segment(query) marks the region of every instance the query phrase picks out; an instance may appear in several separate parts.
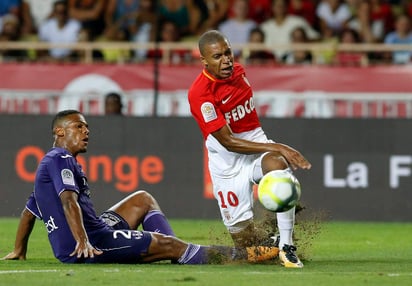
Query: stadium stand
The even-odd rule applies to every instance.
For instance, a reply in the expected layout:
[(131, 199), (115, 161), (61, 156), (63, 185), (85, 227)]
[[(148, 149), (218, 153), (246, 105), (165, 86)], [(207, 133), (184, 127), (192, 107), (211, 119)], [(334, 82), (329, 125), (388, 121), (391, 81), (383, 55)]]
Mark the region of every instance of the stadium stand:
[[(144, 106), (153, 104), (153, 93), (160, 94), (158, 103), (161, 115), (189, 116), (185, 104), (185, 79), (180, 85), (163, 88), (173, 81), (179, 81), (175, 75), (185, 78), (198, 72), (200, 66), (196, 40), (205, 29), (218, 29), (220, 25), (233, 16), (235, 1), (198, 0), (118, 1), (67, 0), (70, 16), (79, 19), (95, 19), (96, 14), (102, 26), (93, 28), (92, 35), (88, 32), (86, 23), (78, 32), (76, 43), (44, 42), (45, 35), (40, 37), (40, 28), (45, 22), (58, 16), (53, 8), (56, 1), (44, 1), (41, 6), (36, 6), (32, 0), (20, 0), (18, 6), (6, 7), (6, 1), (0, 4), (0, 88), (0, 113), (25, 113), (44, 114), (55, 113), (68, 85), (79, 76), (91, 72), (102, 73), (117, 84), (116, 91), (122, 90), (127, 100), (125, 114), (135, 116), (153, 116), (153, 108)], [(412, 46), (411, 18), (412, 12), (410, 1), (368, 0), (294, 0), (287, 1), (249, 0), (249, 14), (247, 19), (252, 19), (260, 27), (270, 20), (284, 21), (289, 18), (302, 17), (321, 37), (302, 40), (291, 37), (298, 37), (291, 33), (289, 42), (279, 43), (251, 42), (232, 45), (234, 50), (239, 51), (237, 60), (247, 66), (248, 75), (258, 87), (257, 97), (263, 102), (275, 102), (279, 107), (285, 104), (294, 111), (278, 108), (272, 108), (273, 104), (262, 103), (259, 107), (264, 116), (285, 117), (412, 117), (411, 104), (412, 90), (403, 78), (410, 77)], [(82, 97), (78, 104), (89, 114), (102, 114), (102, 94), (108, 90), (99, 90)], [(62, 65), (67, 69), (82, 70), (59, 84), (41, 85), (38, 77), (43, 69), (58, 76)], [(334, 12), (328, 9), (329, 5), (345, 8), (345, 15), (350, 13), (350, 17), (334, 28), (318, 16)], [(117, 74), (136, 70), (138, 80), (141, 86), (122, 86)], [(169, 21), (175, 21), (176, 27), (183, 27), (172, 41), (162, 37), (161, 29)], [(58, 49), (71, 50), (70, 57), (59, 58), (43, 57), (44, 51)], [(307, 76), (316, 74), (329, 74), (336, 88), (325, 87), (325, 78), (311, 78)], [(277, 85), (266, 86), (262, 83), (271, 73), (276, 73), (272, 81), (278, 81)], [(273, 58), (273, 51), (286, 51), (284, 58)], [(268, 59), (251, 60), (250, 55), (263, 55)], [(348, 91), (344, 81), (352, 83), (353, 89)], [(294, 56), (304, 55), (303, 61), (296, 61)], [(151, 71), (152, 75), (141, 75), (142, 71)], [(288, 100), (278, 100), (279, 93)], [(293, 69), (292, 77), (288, 78), (289, 69)], [(160, 68), (160, 75), (155, 73), (156, 68)], [(283, 11), (277, 15), (280, 4)], [(184, 15), (184, 19), (175, 15)], [(315, 81), (319, 86), (312, 86)]]

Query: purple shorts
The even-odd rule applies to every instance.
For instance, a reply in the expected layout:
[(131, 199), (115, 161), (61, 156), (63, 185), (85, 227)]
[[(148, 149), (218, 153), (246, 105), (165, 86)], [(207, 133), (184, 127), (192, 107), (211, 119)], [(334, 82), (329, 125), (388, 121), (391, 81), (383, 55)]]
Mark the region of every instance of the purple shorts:
[(91, 263), (141, 263), (141, 254), (147, 254), (152, 238), (150, 232), (126, 229), (119, 229), (117, 230), (100, 231), (94, 234), (89, 235), (89, 239), (92, 245), (97, 249), (103, 251), (103, 254), (97, 255), (94, 258), (76, 262)]
[(100, 218), (104, 220), (106, 224), (110, 226), (114, 229), (130, 229), (130, 227), (123, 217), (120, 216), (120, 215), (113, 211), (108, 210), (108, 211), (103, 212), (100, 216)]

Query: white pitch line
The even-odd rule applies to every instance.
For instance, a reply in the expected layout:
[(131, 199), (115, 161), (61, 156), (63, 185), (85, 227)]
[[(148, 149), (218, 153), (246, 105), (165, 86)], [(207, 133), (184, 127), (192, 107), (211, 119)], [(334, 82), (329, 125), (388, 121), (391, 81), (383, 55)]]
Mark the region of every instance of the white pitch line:
[[(0, 270), (0, 276), (1, 274), (36, 273), (60, 272), (63, 270), (51, 269), (46, 269), (42, 270)], [(302, 272), (296, 271), (298, 272), (278, 273), (272, 273), (275, 275), (279, 275), (283, 274), (288, 275), (301, 275), (326, 274), (326, 275), (333, 274), (337, 274), (334, 272), (312, 272), (308, 271), (306, 272)], [(138, 269), (129, 270), (109, 269), (103, 269), (104, 272), (142, 272), (142, 270)], [(385, 276), (392, 277), (412, 276), (412, 272), (408, 272), (404, 273), (386, 273)], [(359, 272), (349, 271), (347, 272), (340, 272), (339, 275), (350, 275), (363, 273), (364, 274), (373, 274), (376, 272)], [(271, 273), (256, 271), (249, 271), (242, 274), (247, 275), (267, 275)], [(208, 271), (195, 271), (190, 274), (200, 274), (209, 273)], [(159, 270), (159, 272), (166, 273), (176, 273), (176, 271), (168, 270)], [(225, 273), (224, 271), (220, 273)], [(221, 272), (216, 272), (219, 273)]]
[(48, 269), (44, 270), (0, 270), (0, 274), (7, 274), (24, 273), (42, 273), (53, 272), (57, 272), (59, 271), (55, 269), (51, 269), (47, 270)]

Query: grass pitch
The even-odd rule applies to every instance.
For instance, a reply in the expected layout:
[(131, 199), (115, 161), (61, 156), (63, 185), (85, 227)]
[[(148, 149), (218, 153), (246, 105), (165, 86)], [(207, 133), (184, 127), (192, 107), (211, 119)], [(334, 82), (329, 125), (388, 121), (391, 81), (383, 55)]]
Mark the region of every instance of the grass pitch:
[[(0, 285), (60, 285), (185, 285), (283, 285), (334, 285), (412, 285), (412, 223), (372, 223), (330, 222), (322, 223), (318, 231), (310, 233), (298, 225), (296, 231), (298, 238), (298, 253), (303, 259), (305, 265), (304, 269), (286, 269), (280, 266), (277, 261), (261, 264), (202, 265), (195, 266), (183, 265), (173, 265), (166, 263), (159, 263), (140, 265), (68, 265), (60, 263), (53, 257), (44, 227), (37, 221), (29, 244), (28, 259), (24, 261), (0, 261)], [(220, 221), (200, 220), (170, 220), (177, 235), (187, 241), (204, 244), (230, 244), (230, 239)], [(3, 218), (0, 222), (0, 257), (4, 256), (13, 249), (15, 232), (19, 220)]]

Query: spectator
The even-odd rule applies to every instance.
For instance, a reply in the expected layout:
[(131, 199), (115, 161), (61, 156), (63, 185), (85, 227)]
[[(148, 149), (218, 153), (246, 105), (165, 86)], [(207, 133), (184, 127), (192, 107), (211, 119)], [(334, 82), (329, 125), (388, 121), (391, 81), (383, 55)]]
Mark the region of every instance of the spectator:
[(16, 17), (18, 24), (18, 30), (19, 38), (23, 39), (22, 35), (25, 36), (31, 34), (35, 34), (35, 29), (31, 15), (30, 11), (30, 7), (25, 1), (21, 0), (0, 0), (0, 34), (2, 30), (2, 18), (4, 17), (9, 18), (6, 20), (10, 21), (10, 15)]
[[(243, 45), (247, 43), (249, 39), (248, 38), (251, 31), (257, 24), (252, 20), (248, 19), (248, 0), (235, 0), (233, 7), (233, 16), (220, 24), (218, 28), (229, 40), (234, 46), (239, 45)], [(234, 49), (234, 54), (237, 58), (240, 55), (241, 51), (240, 49)]]
[(325, 27), (321, 32), (319, 43), (324, 44), (330, 47), (329, 49), (317, 49), (313, 51), (312, 52), (313, 58), (314, 56), (313, 62), (320, 65), (327, 64), (325, 65), (332, 64), (336, 52), (335, 46), (338, 45), (339, 41), (339, 37), (338, 33), (334, 31), (330, 28), (329, 27)]
[(119, 93), (115, 92), (109, 92), (105, 97), (105, 115), (123, 115), (122, 108), (123, 108), (122, 99), (121, 95)]
[(19, 16), (21, 8), (21, 0), (1, 0), (0, 3), (0, 17), (10, 14), (12, 14), (16, 16), (17, 17)]
[(105, 28), (104, 16), (105, 10), (105, 0), (68, 0), (68, 10), (70, 18), (74, 19), (80, 22), (83, 29), (88, 30), (91, 40), (95, 40), (99, 36), (102, 34)]
[[(401, 44), (408, 45), (412, 44), (412, 39), (411, 24), (410, 19), (407, 15), (403, 14), (398, 16), (395, 23), (395, 30), (386, 35), (384, 42), (387, 44)], [(403, 64), (410, 63), (411, 59), (411, 51), (394, 51), (391, 56), (393, 64)]]
[(22, 0), (20, 7), (19, 20), (21, 21), (20, 30), (20, 35), (23, 37), (30, 36), (36, 34), (37, 32), (36, 25), (35, 27), (33, 16), (32, 18), (31, 6), (24, 0), (23, 2)]
[[(275, 57), (273, 53), (267, 50), (252, 50), (247, 53), (248, 54), (243, 55), (246, 59), (248, 64), (263, 64), (276, 63), (276, 61)], [(265, 35), (263, 31), (258, 27), (254, 27), (256, 28), (252, 29), (249, 35), (249, 43), (252, 44), (263, 44), (265, 41)]]
[[(169, 61), (173, 64), (178, 64), (191, 61), (192, 57), (192, 51), (184, 49), (175, 49), (169, 50), (169, 54), (162, 50), (153, 49), (148, 52), (148, 58), (153, 58), (157, 57), (159, 58), (168, 57), (167, 61)], [(181, 41), (181, 35), (177, 25), (174, 22), (166, 20), (161, 23), (160, 26), (159, 41), (162, 43), (173, 43)]]
[(400, 1), (401, 5), (398, 5), (401, 7), (401, 11), (402, 11), (410, 17), (412, 17), (412, 1), (410, 0), (403, 0), (405, 1)]
[[(394, 19), (391, 4), (384, 0), (370, 0), (370, 17), (372, 21), (379, 21), (383, 23), (384, 29), (384, 33), (385, 35), (389, 32), (393, 30), (394, 24)], [(383, 37), (382, 37), (378, 39), (383, 42)]]
[[(366, 64), (367, 58), (366, 54), (364, 52), (352, 51), (338, 51), (335, 56), (333, 60), (333, 64), (340, 66), (362, 66)], [(339, 42), (343, 44), (357, 44), (361, 42), (361, 39), (357, 31), (352, 29), (346, 28), (341, 31), (339, 39)]]
[(24, 0), (24, 2), (28, 5), (33, 22), (34, 27), (37, 32), (41, 24), (47, 20), (52, 17), (53, 8), (53, 4), (56, 0), (40, 0), (42, 1), (34, 0)]
[(30, 7), (22, 0), (1, 0), (0, 3), (0, 33), (2, 29), (1, 21), (2, 23), (1, 18), (5, 16), (14, 15), (17, 19), (19, 23), (19, 35), (25, 35), (30, 33), (34, 33), (34, 28), (32, 20), (30, 13)]
[[(347, 24), (347, 28), (355, 31), (359, 36), (359, 43), (381, 43), (386, 35), (385, 28), (385, 23), (383, 18), (372, 18), (372, 7), (370, 0), (361, 0), (358, 7), (357, 11), (356, 16), (352, 18), (350, 22)], [(368, 53), (368, 59), (372, 61), (380, 61), (382, 57), (382, 53), (377, 51), (372, 51)], [(345, 35), (348, 35), (348, 31), (346, 31)]]
[[(312, 55), (310, 51), (306, 50), (294, 50), (287, 53), (282, 60), (285, 64), (292, 65), (308, 65), (312, 64)], [(302, 27), (297, 27), (296, 29), (292, 31), (291, 36), (291, 40), (292, 44), (304, 44), (309, 42), (308, 38), (305, 31)]]
[[(271, 17), (271, 1), (273, 0), (255, 0), (251, 1), (248, 1), (248, 18), (259, 24), (265, 21)], [(236, 0), (229, 0), (229, 10), (227, 16), (232, 18), (234, 14), (233, 7)]]
[(381, 20), (372, 21), (370, 16), (371, 8), (369, 0), (362, 0), (359, 4), (356, 15), (347, 23), (346, 28), (354, 30), (358, 34), (359, 38), (359, 42), (370, 43), (378, 42), (380, 38), (383, 39), (384, 33), (384, 24)]
[[(68, 7), (66, 1), (62, 0), (55, 2), (53, 6), (53, 17), (47, 20), (40, 26), (39, 33), (39, 40), (50, 43), (76, 43), (78, 39), (79, 32), (81, 28), (81, 24), (76, 20), (69, 18), (68, 11)], [(62, 60), (67, 59), (73, 56), (74, 52), (67, 48), (53, 48), (48, 51), (48, 56), (55, 60)], [(47, 59), (47, 54), (43, 56)]]
[(348, 5), (340, 0), (322, 0), (319, 4), (316, 9), (316, 14), (319, 19), (320, 25), (320, 30), (322, 34), (326, 33), (326, 30), (330, 29), (335, 33), (339, 33), (345, 26), (350, 19), (352, 15)]
[[(146, 43), (155, 41), (156, 37), (157, 28), (157, 21), (158, 17), (152, 0), (140, 0), (139, 8), (135, 14), (134, 12), (134, 19), (128, 28), (131, 36), (131, 40), (136, 43)], [(134, 52), (134, 58), (138, 61), (143, 61), (147, 56), (147, 49), (136, 49)]]
[(179, 42), (181, 38), (181, 34), (179, 28), (176, 24), (175, 22), (166, 20), (161, 23), (161, 24), (159, 36), (159, 41), (162, 42)]
[(18, 17), (13, 14), (6, 14), (8, 15), (4, 15), (1, 19), (2, 24), (1, 35), (1, 39), (4, 41), (15, 41), (19, 40), (20, 34), (19, 35), (20, 26), (20, 22), (18, 18)]
[(107, 0), (105, 12), (105, 23), (106, 29), (110, 29), (111, 25), (119, 25), (120, 29), (128, 29), (129, 26), (133, 24), (134, 20), (134, 16), (137, 12), (139, 8), (140, 0)]
[(197, 6), (195, 5), (193, 0), (162, 0), (160, 2), (159, 11), (158, 11), (161, 21), (171, 21), (178, 27), (179, 33), (182, 37), (192, 35), (196, 33), (199, 26), (200, 20), (200, 12)]
[(220, 23), (227, 19), (229, 11), (230, 5), (230, 0), (192, 0), (200, 11), (201, 17), (200, 15), (201, 23), (196, 32), (197, 35), (203, 34), (206, 30), (217, 29)]
[[(128, 30), (120, 27), (120, 23), (111, 26), (107, 28), (104, 34), (97, 39), (98, 42), (128, 42), (129, 36)], [(120, 62), (124, 62), (130, 60), (131, 56), (131, 53), (129, 49), (117, 48), (108, 48), (106, 47), (100, 50), (103, 61), (113, 63)]]
[[(45, 0), (41, 1), (33, 0), (23, 0), (20, 11), (20, 15), (19, 17), (21, 21), (20, 34), (20, 40), (27, 42), (38, 42), (39, 38), (38, 39), (39, 28), (42, 22), (46, 21), (51, 15), (53, 7), (54, 0)], [(30, 48), (26, 50), (25, 54), (29, 60), (37, 60), (37, 50)], [(35, 7), (35, 9), (32, 8)]]
[[(307, 21), (303, 18), (299, 16), (292, 15), (288, 15), (285, 0), (274, 0), (272, 7), (273, 14), (273, 18), (263, 22), (260, 26), (265, 34), (265, 43), (270, 46), (290, 44), (291, 42), (290, 36), (293, 30), (294, 30), (298, 27), (302, 27), (305, 31), (310, 41), (318, 38), (318, 32), (313, 29)], [(285, 48), (280, 47), (276, 47), (274, 51), (277, 59), (281, 59), (287, 51)]]
[(253, 20), (257, 23), (259, 24), (265, 21), (271, 17), (271, 0), (255, 0), (253, 1), (249, 1), (249, 18)]
[(290, 0), (288, 6), (288, 14), (294, 15), (302, 17), (313, 27), (315, 27), (316, 23), (316, 11), (314, 2), (311, 0)]
[(360, 0), (340, 0), (343, 1), (341, 2), (346, 4), (351, 14), (351, 16), (356, 16), (359, 4), (362, 1)]
[[(20, 24), (19, 20), (14, 14), (9, 14), (2, 17), (2, 29), (0, 35), (0, 42), (18, 41), (20, 38), (20, 34), (19, 32), (20, 28)], [(26, 55), (25, 51), (21, 50), (17, 50), (11, 49), (13, 50), (0, 50), (0, 57), (3, 61), (14, 60), (23, 60)]]

